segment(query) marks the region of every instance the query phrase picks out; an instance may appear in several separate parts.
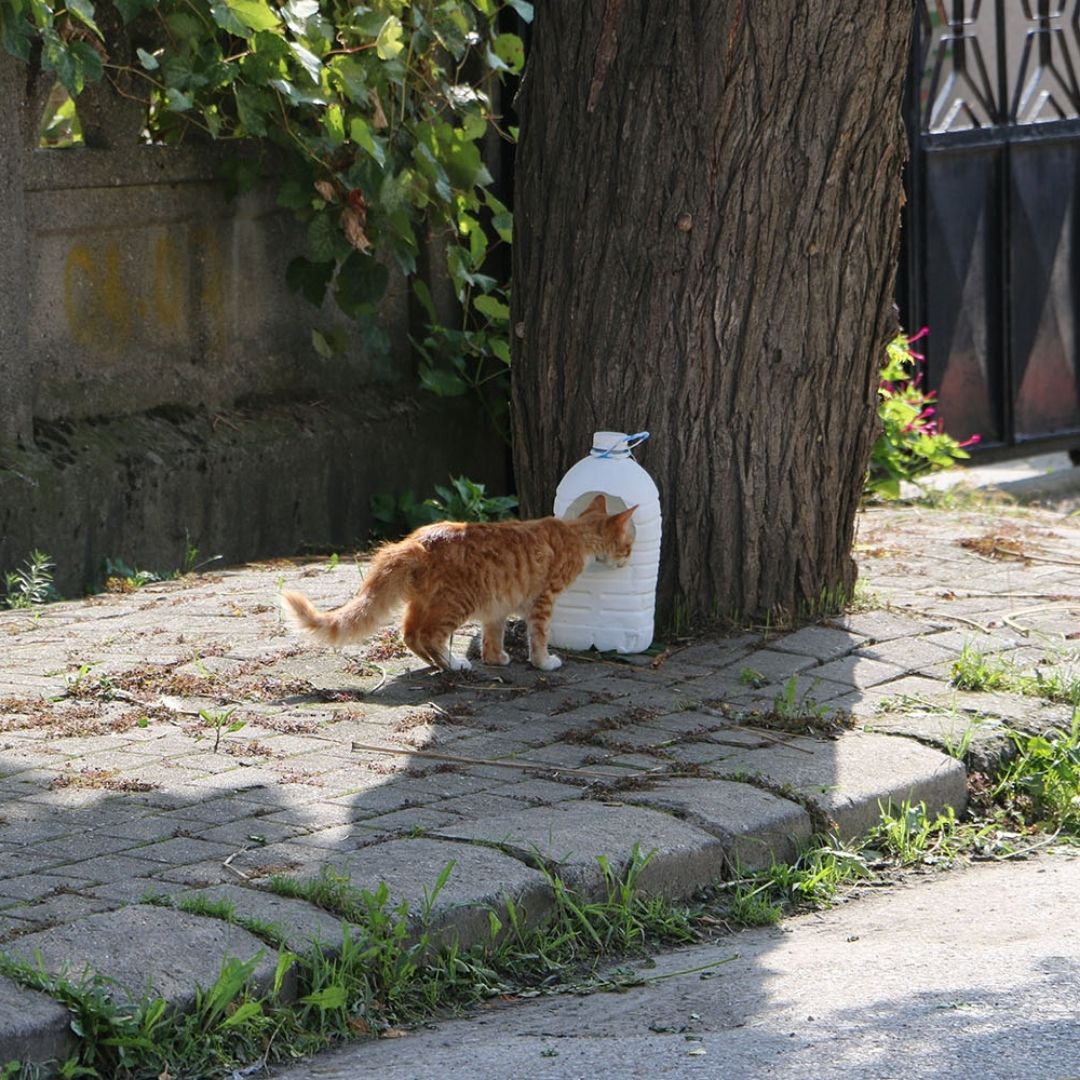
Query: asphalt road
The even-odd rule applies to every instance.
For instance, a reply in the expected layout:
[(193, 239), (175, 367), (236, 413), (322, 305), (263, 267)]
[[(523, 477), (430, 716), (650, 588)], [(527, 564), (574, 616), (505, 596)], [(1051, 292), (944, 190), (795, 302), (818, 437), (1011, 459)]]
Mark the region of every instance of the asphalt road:
[(393, 1040), (361, 1043), (273, 1073), (280, 1080), (340, 1080), (377, 1075), (381, 1080), (551, 1080), (625, 1078), (884, 1078), (942, 1077), (951, 1080), (1080, 1078), (1080, 858), (1058, 854), (1020, 862), (984, 864), (910, 880), (823, 912), (790, 920), (778, 929), (746, 931), (709, 944), (663, 954), (644, 975), (666, 977), (626, 992), (538, 998), (484, 1009), (471, 1019), (448, 1021)]

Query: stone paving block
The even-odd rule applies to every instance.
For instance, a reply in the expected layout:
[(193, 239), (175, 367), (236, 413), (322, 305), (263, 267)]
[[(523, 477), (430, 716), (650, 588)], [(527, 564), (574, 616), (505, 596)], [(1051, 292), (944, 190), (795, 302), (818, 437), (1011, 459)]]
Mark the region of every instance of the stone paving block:
[(855, 656), (850, 656), (828, 663), (814, 670), (814, 675), (821, 679), (836, 682), (848, 687), (863, 689), (887, 683), (891, 680), (898, 679), (907, 672), (902, 668), (871, 659)]
[(256, 919), (271, 924), (285, 936), (285, 949), (303, 955), (315, 944), (326, 946), (330, 952), (339, 952), (346, 924), (339, 918), (303, 900), (280, 896), (261, 888), (230, 884), (201, 889), (181, 890), (172, 895), (175, 903), (198, 898), (213, 902), (223, 901), (231, 904), (237, 917)]
[(576, 690), (607, 695), (614, 699), (619, 699), (638, 694), (642, 691), (642, 684), (623, 672), (622, 665), (611, 664), (607, 665), (598, 664), (590, 666), (589, 672), (579, 678), (575, 672), (573, 685)]
[(352, 886), (374, 892), (382, 882), (388, 887), (391, 906), (405, 899), (417, 930), (426, 899), (432, 897), (441, 872), (452, 861), (453, 865), (445, 887), (433, 898), (430, 923), (432, 930), (457, 939), (463, 948), (489, 939), (488, 908), (504, 914), (507, 896), (524, 910), (529, 925), (536, 925), (551, 911), (551, 891), (543, 874), (515, 858), (491, 848), (436, 839), (418, 838), (393, 840), (347, 854), (333, 864), (336, 871), (347, 875)]
[(50, 841), (35, 843), (33, 852), (36, 856), (48, 860), (50, 865), (61, 865), (86, 858), (119, 853), (138, 847), (138, 841), (92, 833), (79, 834)]
[(868, 832), (879, 820), (879, 802), (898, 806), (906, 800), (925, 803), (931, 817), (950, 805), (959, 813), (967, 802), (966, 773), (961, 762), (907, 738), (853, 731), (834, 741), (799, 739), (761, 750), (737, 753), (723, 763), (729, 777), (764, 777), (775, 789), (789, 790), (810, 800), (835, 821), (843, 838), (853, 838)]
[[(517, 756), (528, 765), (538, 767), (523, 770), (521, 776), (533, 775), (538, 769), (550, 769), (552, 773), (556, 773), (561, 769), (584, 769), (614, 777), (620, 775), (619, 770), (613, 770), (603, 763), (612, 756), (612, 752), (595, 746), (567, 743), (558, 743), (536, 749), (531, 748)], [(588, 775), (582, 779), (596, 779), (596, 776)]]
[(65, 893), (3, 909), (6, 917), (18, 919), (35, 926), (53, 925), (59, 923), (70, 923), (84, 916), (116, 907), (115, 903), (105, 899)]
[[(113, 854), (65, 864), (50, 868), (49, 874), (68, 879), (70, 887), (82, 889), (92, 885), (103, 884), (114, 881), (144, 876), (154, 868), (144, 860), (129, 857), (125, 854)], [(0, 881), (0, 892), (4, 884)]]
[(649, 720), (649, 726), (678, 736), (715, 730), (725, 726), (725, 721), (712, 712), (708, 713), (692, 709), (683, 709), (675, 712), (657, 715)]
[(934, 621), (886, 611), (869, 611), (832, 617), (829, 621), (830, 626), (858, 634), (877, 642), (882, 642), (926, 633), (936, 629), (949, 629)]
[(958, 655), (958, 650), (937, 643), (934, 636), (895, 639), (860, 648), (855, 655), (887, 663), (900, 668), (907, 672), (924, 671), (936, 665), (951, 665)]
[(743, 665), (733, 665), (719, 673), (692, 680), (685, 684), (682, 689), (689, 707), (695, 707), (703, 703), (719, 701), (727, 703), (736, 703), (746, 700), (752, 693), (754, 689), (738, 677)]
[(44, 994), (21, 987), (4, 977), (0, 977), (0, 1062), (21, 1061), (39, 1064), (52, 1059), (61, 1059), (69, 1055), (75, 1047), (75, 1037), (70, 1028), (70, 1015), (67, 1009)]
[(70, 876), (51, 871), (47, 873), (28, 873), (3, 879), (0, 883), (0, 895), (13, 900), (22, 902), (36, 900), (47, 896), (59, 889), (70, 889), (73, 884)]
[(681, 818), (719, 838), (724, 843), (729, 869), (747, 871), (768, 868), (772, 862), (792, 862), (813, 833), (810, 816), (800, 805), (749, 785), (722, 780), (663, 780), (654, 789), (626, 795), (627, 802), (675, 811)]
[(581, 798), (584, 790), (579, 786), (533, 777), (514, 782), (500, 785), (490, 788), (490, 793), (521, 801), (543, 805)]
[(233, 849), (230, 845), (208, 842), (197, 837), (175, 836), (169, 839), (154, 842), (129, 850), (127, 854), (131, 857), (155, 863), (171, 865), (182, 865), (195, 863), (213, 857), (226, 858)]
[(994, 717), (981, 717), (976, 721), (970, 716), (955, 710), (935, 710), (930, 709), (881, 714), (864, 723), (863, 727), (866, 731), (911, 738), (954, 756), (962, 754), (964, 761), (970, 768), (991, 774), (1000, 762), (1011, 756), (1013, 744), (1008, 735), (1008, 725)]
[(817, 660), (824, 662), (846, 656), (865, 643), (866, 639), (863, 635), (823, 626), (807, 626), (793, 633), (769, 640), (769, 648), (776, 651), (795, 653), (812, 657)]
[(252, 835), (262, 836), (268, 843), (291, 839), (303, 833), (299, 827), (266, 821), (265, 816), (249, 816), (236, 821), (215, 826), (198, 833), (199, 839), (226, 844), (234, 848), (251, 842)]
[[(669, 748), (668, 753), (669, 759), (673, 762), (686, 765), (723, 767), (723, 763), (737, 750), (711, 738), (706, 740), (697, 740), (680, 743)], [(751, 745), (756, 746), (761, 745), (761, 740), (755, 740)]]
[(353, 835), (360, 835), (364, 832), (373, 832), (392, 838), (414, 830), (429, 830), (450, 824), (457, 819), (457, 815), (443, 810), (440, 803), (439, 807), (432, 806), (401, 809), (392, 813), (370, 818), (365, 818), (354, 823)]
[(744, 634), (696, 644), (678, 651), (673, 658), (694, 665), (699, 665), (711, 668), (721, 668), (729, 665), (761, 644), (761, 636), (756, 634)]
[(654, 853), (638, 880), (643, 889), (673, 897), (685, 896), (719, 876), (723, 869), (724, 847), (717, 838), (667, 814), (637, 807), (586, 801), (527, 809), (495, 819), (466, 822), (435, 831), (438, 836), (497, 844), (525, 859), (539, 858), (556, 867), (559, 874), (578, 888), (594, 893), (602, 887), (602, 877), (595, 857), (607, 856), (615, 869), (625, 865), (635, 844), (643, 854)]
[[(814, 666), (817, 662), (813, 657), (767, 649), (760, 649), (737, 661), (724, 670), (724, 674), (734, 675), (737, 679), (744, 670), (755, 672), (767, 683), (779, 682)], [(739, 679), (741, 685), (746, 685)]]
[(906, 677), (886, 683), (883, 689), (893, 698), (905, 697), (918, 698), (940, 701), (951, 701), (956, 694), (956, 690), (946, 680), (932, 679), (919, 674)]
[[(70, 924), (54, 927), (17, 938), (5, 947), (10, 954), (35, 964), (38, 952), (46, 972), (62, 974), (76, 982), (85, 971), (94, 971), (112, 980), (107, 992), (121, 1000), (139, 1001), (147, 991), (155, 992), (183, 1010), (192, 1007), (196, 987), (210, 988), (217, 979), (224, 959), (230, 957), (245, 961), (262, 954), (251, 978), (254, 991), (263, 993), (272, 987), (278, 954), (249, 932), (219, 920), (147, 905), (131, 905), (120, 909), (91, 915)], [(286, 1000), (295, 994), (295, 977), (288, 977), (282, 993)]]

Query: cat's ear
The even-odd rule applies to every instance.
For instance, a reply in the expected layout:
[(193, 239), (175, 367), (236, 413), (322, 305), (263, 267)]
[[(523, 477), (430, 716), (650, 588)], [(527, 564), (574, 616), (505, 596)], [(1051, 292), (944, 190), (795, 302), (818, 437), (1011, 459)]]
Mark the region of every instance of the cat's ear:
[(598, 494), (594, 498), (582, 513), (581, 516), (592, 514), (602, 514), (606, 513), (606, 497), (602, 494)]
[(638, 504), (612, 516), (609, 520), (616, 528), (623, 529), (629, 522), (633, 514), (638, 508)]

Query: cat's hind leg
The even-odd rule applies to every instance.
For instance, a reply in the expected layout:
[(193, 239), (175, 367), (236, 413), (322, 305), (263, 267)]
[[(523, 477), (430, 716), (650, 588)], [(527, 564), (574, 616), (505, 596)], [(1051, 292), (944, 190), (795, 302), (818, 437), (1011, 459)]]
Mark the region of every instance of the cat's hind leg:
[(407, 646), (424, 661), (439, 669), (455, 671), (472, 669), (468, 659), (454, 657), (449, 647), (452, 634), (461, 620), (435, 617), (430, 610), (412, 602), (406, 608), (402, 626), (402, 636)]
[(548, 652), (548, 639), (549, 627), (554, 605), (554, 595), (549, 592), (543, 592), (533, 600), (526, 617), (528, 632), (530, 662), (541, 671), (554, 671), (562, 665), (561, 658)]
[(506, 666), (510, 663), (510, 658), (504, 647), (504, 636), (506, 623), (504, 618), (488, 618), (483, 621), (482, 644), (482, 657), (485, 664)]

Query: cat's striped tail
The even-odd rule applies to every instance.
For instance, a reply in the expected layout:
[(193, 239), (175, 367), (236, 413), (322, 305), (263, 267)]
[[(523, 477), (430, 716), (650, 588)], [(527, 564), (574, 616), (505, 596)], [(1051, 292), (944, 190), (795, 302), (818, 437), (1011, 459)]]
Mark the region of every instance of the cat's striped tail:
[(317, 640), (329, 645), (337, 646), (369, 637), (386, 621), (401, 601), (405, 580), (401, 567), (377, 561), (370, 570), (361, 588), (353, 598), (340, 607), (325, 613), (318, 611), (304, 594), (289, 590), (281, 594), (283, 613), (295, 629), (308, 633)]

